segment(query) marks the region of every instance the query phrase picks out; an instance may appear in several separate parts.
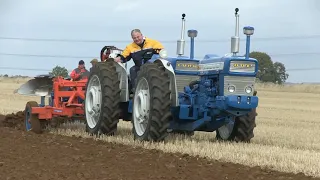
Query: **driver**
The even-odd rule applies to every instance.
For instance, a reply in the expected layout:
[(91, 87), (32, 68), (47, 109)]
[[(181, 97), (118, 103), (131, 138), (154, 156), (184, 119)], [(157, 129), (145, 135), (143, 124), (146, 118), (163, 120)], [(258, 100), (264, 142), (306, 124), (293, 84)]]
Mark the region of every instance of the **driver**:
[(142, 35), (141, 31), (139, 29), (135, 29), (131, 31), (131, 36), (133, 40), (133, 42), (126, 46), (127, 47), (123, 50), (122, 54), (118, 55), (115, 59), (116, 62), (120, 62), (124, 63), (128, 62), (132, 58), (134, 62), (135, 65), (130, 68), (130, 77), (133, 89), (135, 86), (135, 82), (134, 82), (137, 76), (137, 72), (139, 71), (140, 67), (142, 64), (142, 57), (146, 50), (153, 48), (154, 49), (164, 49), (164, 47), (159, 41), (152, 39), (146, 37)]

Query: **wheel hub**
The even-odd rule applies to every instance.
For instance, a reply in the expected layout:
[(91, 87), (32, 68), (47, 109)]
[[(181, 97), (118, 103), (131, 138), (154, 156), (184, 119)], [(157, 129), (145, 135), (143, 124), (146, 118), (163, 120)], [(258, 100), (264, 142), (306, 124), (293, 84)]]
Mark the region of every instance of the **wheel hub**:
[(144, 78), (138, 82), (135, 94), (133, 108), (133, 114), (134, 126), (136, 131), (139, 136), (143, 135), (147, 127), (149, 118), (150, 106), (150, 101), (149, 86), (147, 80)]
[(149, 112), (147, 104), (149, 103), (148, 101), (147, 94), (146, 90), (142, 90), (138, 93), (137, 98), (137, 108), (135, 108), (135, 113), (137, 120), (140, 124), (144, 123), (147, 119), (147, 116)]
[(86, 113), (86, 117), (88, 125), (90, 128), (94, 128), (98, 122), (101, 111), (101, 85), (98, 76), (94, 75), (90, 81), (88, 83), (88, 87), (86, 93), (85, 109)]
[(218, 129), (220, 136), (222, 139), (226, 140), (230, 137), (234, 127), (235, 119), (234, 117), (230, 117), (227, 119), (228, 123), (222, 126)]

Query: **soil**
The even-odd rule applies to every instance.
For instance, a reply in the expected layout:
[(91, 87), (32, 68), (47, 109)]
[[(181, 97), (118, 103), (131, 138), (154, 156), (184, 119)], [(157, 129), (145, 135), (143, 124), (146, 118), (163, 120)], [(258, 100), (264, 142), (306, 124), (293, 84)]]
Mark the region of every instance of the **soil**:
[(0, 126), (3, 127), (9, 127), (14, 128), (19, 130), (23, 130), (24, 126), (24, 111), (18, 111), (20, 112), (4, 115), (0, 114)]
[(67, 137), (45, 133), (41, 134), (35, 134), (31, 132), (25, 132), (23, 129), (23, 112), (20, 112), (6, 116), (0, 115), (0, 175), (1, 179), (80, 179), (144, 179), (152, 180), (161, 179), (209, 179), (227, 179), (231, 180), (242, 179), (268, 179), (272, 180), (283, 179), (297, 179), (301, 180), (308, 179), (313, 179), (302, 174), (294, 174), (284, 173), (261, 169), (260, 167), (256, 167), (252, 168), (237, 164), (219, 162), (190, 156), (182, 154), (171, 154), (153, 150), (149, 150), (116, 144), (109, 143), (76, 137)]

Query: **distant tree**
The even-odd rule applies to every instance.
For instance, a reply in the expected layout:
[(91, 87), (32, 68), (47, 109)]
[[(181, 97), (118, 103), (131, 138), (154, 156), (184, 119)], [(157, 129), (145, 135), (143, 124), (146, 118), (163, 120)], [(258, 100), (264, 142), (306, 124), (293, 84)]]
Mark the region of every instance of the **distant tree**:
[(283, 84), (288, 78), (289, 76), (290, 75), (286, 73), (286, 69), (284, 64), (279, 62), (276, 62), (273, 64), (276, 75), (275, 77), (275, 81), (279, 83), (279, 84)]
[(258, 60), (259, 64), (258, 72), (257, 74), (257, 78), (262, 82), (270, 82), (274, 83), (283, 84), (287, 79), (289, 75), (286, 73), (286, 69), (284, 64), (279, 62), (275, 62), (274, 64), (271, 58), (267, 53), (263, 52), (262, 52), (252, 51), (249, 56)]
[(68, 77), (68, 70), (64, 67), (57, 66), (53, 68), (51, 72), (48, 73), (51, 75), (57, 77), (57, 76), (61, 76), (65, 78)]

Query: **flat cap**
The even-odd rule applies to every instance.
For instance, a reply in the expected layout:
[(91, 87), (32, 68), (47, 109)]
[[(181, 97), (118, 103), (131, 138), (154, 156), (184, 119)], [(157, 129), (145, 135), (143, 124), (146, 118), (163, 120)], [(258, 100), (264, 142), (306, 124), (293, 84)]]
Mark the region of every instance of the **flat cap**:
[(92, 63), (97, 63), (99, 61), (97, 59), (93, 59), (89, 62)]

